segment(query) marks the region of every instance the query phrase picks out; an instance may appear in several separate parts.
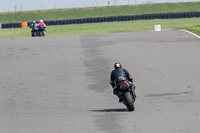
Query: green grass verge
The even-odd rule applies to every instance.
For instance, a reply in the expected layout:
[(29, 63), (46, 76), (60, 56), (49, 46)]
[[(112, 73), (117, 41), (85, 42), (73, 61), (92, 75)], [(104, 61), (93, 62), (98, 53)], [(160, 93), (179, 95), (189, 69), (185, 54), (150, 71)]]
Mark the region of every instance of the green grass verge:
[(187, 30), (200, 36), (200, 25), (194, 25), (196, 26), (191, 26), (183, 28), (181, 29), (186, 30)]
[(147, 14), (160, 13), (179, 12), (183, 12), (200, 11), (200, 2), (193, 2), (189, 3), (178, 3), (158, 4), (150, 4), (142, 5), (128, 6), (108, 7), (88, 8), (80, 9), (50, 10), (38, 11), (26, 12), (6, 13), (0, 13), (0, 23), (11, 23), (30, 22), (34, 20), (37, 21), (41, 19), (46, 20), (55, 20), (76, 19), (80, 18), (99, 17), (117, 16), (132, 15), (136, 15)]
[[(122, 32), (132, 32), (144, 30), (150, 30), (154, 29), (154, 25), (160, 24), (163, 30), (164, 29), (172, 28), (181, 29), (185, 29), (193, 32), (199, 35), (200, 35), (199, 30), (200, 32), (199, 22), (200, 24), (200, 18), (189, 18), (185, 19), (166, 19), (146, 20), (131, 21), (115, 22), (98, 23), (82, 24), (66, 25), (60, 26), (48, 26), (47, 29), (46, 36), (50, 36), (71, 35), (92, 34), (117, 33)], [(0, 32), (0, 38), (5, 38), (26, 37), (31, 37), (30, 28), (15, 28), (11, 29), (1, 29)]]

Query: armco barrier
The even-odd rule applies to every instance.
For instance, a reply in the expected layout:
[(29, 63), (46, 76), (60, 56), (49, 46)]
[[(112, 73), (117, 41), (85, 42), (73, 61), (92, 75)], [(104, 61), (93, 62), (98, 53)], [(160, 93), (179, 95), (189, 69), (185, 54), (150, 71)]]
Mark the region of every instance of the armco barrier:
[[(119, 16), (101, 17), (91, 18), (73, 19), (65, 20), (61, 20), (43, 21), (45, 22), (47, 26), (52, 25), (64, 25), (75, 24), (92, 23), (106, 22), (121, 21), (141, 20), (156, 19), (172, 19), (183, 18), (187, 18), (200, 17), (200, 12), (179, 12), (177, 13), (168, 13), (150, 14), (137, 15), (127, 16)], [(26, 27), (30, 26), (32, 22), (23, 22), (22, 21), (23, 25), (20, 23), (15, 23), (1, 24), (1, 27), (2, 29), (7, 28), (15, 28)]]
[(8, 28), (21, 28), (21, 23), (9, 23), (7, 24), (1, 24), (1, 28), (3, 29)]

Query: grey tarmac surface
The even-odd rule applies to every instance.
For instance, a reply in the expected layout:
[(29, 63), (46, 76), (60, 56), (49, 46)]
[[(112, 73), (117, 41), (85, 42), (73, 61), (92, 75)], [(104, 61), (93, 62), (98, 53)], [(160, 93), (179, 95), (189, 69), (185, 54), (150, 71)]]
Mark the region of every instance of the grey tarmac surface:
[[(183, 31), (163, 31), (161, 32), (148, 32), (86, 35), (27, 38), (18, 38), (0, 39), (0, 129), (1, 133), (130, 133), (200, 133), (200, 127), (200, 53), (200, 40), (197, 38)], [(112, 94), (112, 89), (109, 83), (110, 73), (113, 69), (114, 61), (121, 61), (124, 68), (128, 69), (130, 73), (133, 77), (136, 88), (137, 99), (135, 103), (135, 111), (129, 113), (123, 104), (118, 103), (118, 98)]]

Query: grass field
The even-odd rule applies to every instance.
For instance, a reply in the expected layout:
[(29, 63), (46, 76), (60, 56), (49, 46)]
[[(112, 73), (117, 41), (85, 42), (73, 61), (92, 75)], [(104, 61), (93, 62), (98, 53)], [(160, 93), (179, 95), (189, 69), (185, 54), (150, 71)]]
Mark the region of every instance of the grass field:
[[(160, 24), (163, 30), (164, 29), (174, 28), (177, 29), (184, 29), (192, 31), (197, 34), (200, 35), (199, 30), (200, 32), (200, 18), (188, 18), (186, 19), (167, 19), (147, 20), (128, 21), (118, 22), (112, 22), (100, 23), (80, 24), (69, 25), (57, 26), (48, 26), (47, 29), (46, 36), (52, 36), (67, 35), (71, 35), (92, 34), (99, 34), (110, 33), (129, 32), (134, 32), (144, 30), (152, 30), (154, 29), (154, 25)], [(0, 30), (0, 38), (4, 38), (27, 37), (31, 37), (30, 28), (16, 28), (12, 29), (4, 29)]]
[[(130, 6), (108, 7), (95, 8), (63, 10), (54, 10), (38, 11), (28, 12), (6, 13), (0, 14), (0, 23), (8, 23), (28, 21), (44, 19), (42, 20), (54, 20), (71, 19), (93, 17), (119, 16), (128, 15), (134, 15), (145, 14), (160, 13), (177, 12), (181, 12), (200, 11), (200, 2), (193, 2), (191, 3), (182, 3), (160, 4), (154, 4), (142, 5)], [(175, 29), (183, 29), (188, 30), (197, 34), (200, 35), (200, 18), (190, 18), (186, 19), (163, 19), (147, 20), (143, 20), (120, 22), (95, 23), (85, 24), (80, 24), (56, 26), (47, 26), (46, 36), (72, 35), (89, 34), (100, 34), (109, 33), (128, 32), (132, 32), (144, 30), (150, 30), (154, 29), (154, 25), (161, 24), (162, 29), (174, 28)], [(0, 29), (0, 38), (5, 38), (26, 37), (31, 37), (30, 28), (16, 28), (14, 29)]]
[(41, 19), (46, 20), (55, 20), (76, 19), (80, 18), (97, 17), (103, 17), (114, 16), (135, 15), (147, 14), (160, 13), (179, 12), (183, 12), (200, 11), (200, 2), (193, 2), (189, 3), (177, 3), (157, 4), (136, 5), (128, 6), (108, 7), (89, 8), (79, 9), (75, 9), (49, 10), (39, 11), (27, 12), (7, 13), (1, 13), (0, 16), (0, 23), (11, 23), (26, 22), (26, 21), (30, 22), (34, 20), (36, 20), (37, 21)]

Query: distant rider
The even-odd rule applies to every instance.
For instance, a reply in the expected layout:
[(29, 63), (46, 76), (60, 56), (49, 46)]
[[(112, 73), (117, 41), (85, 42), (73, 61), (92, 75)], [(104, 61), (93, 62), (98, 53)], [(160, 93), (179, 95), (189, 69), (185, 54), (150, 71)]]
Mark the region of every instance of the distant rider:
[[(128, 71), (124, 68), (122, 68), (122, 66), (121, 62), (117, 62), (114, 64), (114, 68), (116, 68), (111, 72), (110, 79), (110, 83), (114, 89), (113, 90), (113, 94), (117, 95), (119, 98), (119, 102), (122, 102), (121, 96), (119, 92), (120, 86), (124, 81), (129, 81), (131, 88), (131, 89), (133, 93), (134, 99), (136, 98), (135, 89), (136, 88), (134, 84), (133, 83), (133, 79), (130, 75)], [(116, 85), (116, 89), (115, 87)]]
[(32, 31), (30, 32), (35, 32), (33, 31), (37, 32), (38, 28), (38, 26), (36, 22), (37, 21), (33, 21), (31, 25), (30, 24), (30, 28), (32, 28)]
[(38, 30), (41, 31), (41, 29), (44, 33), (45, 36), (45, 30), (46, 32), (45, 28), (46, 30), (46, 24), (42, 21), (44, 20), (40, 20), (38, 24)]
[(42, 21), (44, 20), (40, 20), (38, 24), (38, 27), (43, 26), (45, 30), (46, 27), (46, 24)]

